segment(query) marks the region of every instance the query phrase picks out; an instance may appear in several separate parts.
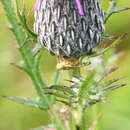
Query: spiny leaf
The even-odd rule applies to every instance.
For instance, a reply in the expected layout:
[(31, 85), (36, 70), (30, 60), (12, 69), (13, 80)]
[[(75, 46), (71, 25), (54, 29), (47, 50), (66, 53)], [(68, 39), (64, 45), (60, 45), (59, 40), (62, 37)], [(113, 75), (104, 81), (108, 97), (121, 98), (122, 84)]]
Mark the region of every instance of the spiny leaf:
[(24, 71), (29, 74), (31, 74), (31, 72), (26, 65), (23, 60), (21, 61), (17, 64), (13, 62), (9, 63), (12, 65), (19, 69), (20, 69)]
[(27, 37), (24, 42), (23, 47), (29, 42), (34, 40), (33, 39), (29, 37)]
[[(40, 87), (42, 86), (41, 82), (38, 81), (41, 81), (41, 78), (39, 79), (40, 76), (38, 71), (39, 71), (37, 68), (37, 72), (34, 68), (34, 65), (36, 65), (35, 62), (37, 60), (33, 55), (32, 49), (29, 44), (26, 44), (23, 48), (23, 46), (25, 39), (25, 34), (22, 27), (18, 24), (18, 20), (15, 13), (15, 9), (14, 9), (12, 0), (1, 0), (2, 3), (7, 14), (8, 18), (9, 21), (12, 27), (12, 30), (16, 38), (17, 42), (19, 46), (19, 48), (18, 48), (20, 52), (26, 66), (30, 71), (32, 73), (28, 73), (34, 84), (35, 88), (37, 92), (40, 97), (41, 101), (41, 106), (45, 109), (43, 110), (48, 109), (49, 105), (48, 99), (47, 99), (46, 95), (44, 95)], [(39, 64), (39, 61), (38, 62)]]
[(103, 39), (113, 39), (117, 38), (117, 36), (109, 35), (104, 35), (103, 33), (102, 38)]
[(54, 95), (54, 96), (68, 100), (69, 100), (73, 99), (71, 97), (64, 94), (62, 94), (54, 92), (49, 92), (44, 94), (53, 95)]
[(126, 7), (122, 8), (116, 8), (114, 11), (114, 13), (117, 13), (122, 11), (129, 10), (130, 8)]
[(12, 65), (17, 68), (23, 70), (25, 69), (21, 66), (13, 62), (11, 62), (10, 65)]
[(121, 42), (121, 40), (129, 33), (126, 33), (124, 34), (114, 41), (111, 45), (99, 52), (95, 53), (94, 54), (89, 56), (90, 57), (94, 57), (99, 56), (104, 54), (112, 48)]
[(88, 91), (89, 87), (90, 87), (89, 84), (93, 82), (90, 82), (95, 79), (93, 79), (95, 75), (95, 72), (90, 72), (86, 79), (82, 81), (82, 84), (80, 89), (79, 90), (79, 94), (78, 95), (80, 99), (84, 98), (89, 95), (87, 95)]
[[(14, 10), (12, 2), (11, 1), (13, 0), (1, 0), (2, 3), (7, 14), (8, 18), (9, 21), (12, 27), (12, 30), (15, 36), (19, 46), (18, 47), (18, 48), (20, 51), (22, 55), (24, 60), (31, 66), (33, 63), (33, 58), (30, 46), (28, 45), (24, 46), (24, 49), (23, 46), (25, 39), (25, 33), (24, 33), (22, 28), (19, 24), (18, 26), (18, 21), (15, 13)], [(27, 59), (29, 58), (30, 60)]]
[(62, 100), (57, 100), (56, 98), (56, 101), (63, 103), (66, 105), (67, 105), (71, 107), (73, 106), (71, 104), (67, 102)]
[(65, 80), (67, 81), (71, 83), (70, 89), (71, 88), (79, 88), (81, 86), (81, 82), (84, 81), (80, 78), (82, 77), (76, 76), (75, 76), (71, 79), (73, 80)]
[[(61, 76), (62, 74), (62, 70), (57, 70), (53, 80), (52, 83), (52, 84), (56, 84), (56, 85), (60, 83)], [(51, 105), (52, 104), (54, 103), (56, 98), (54, 97), (56, 96), (51, 95), (50, 94), (48, 98)], [(55, 92), (57, 90), (54, 89), (50, 89), (52, 90), (48, 92)]]
[(35, 99), (19, 98), (20, 97), (10, 96), (2, 96), (0, 97), (6, 98), (10, 100), (14, 101), (18, 103), (24, 104), (24, 105), (33, 107), (43, 109), (41, 110), (46, 110), (46, 106), (45, 105), (39, 97)]
[(113, 79), (105, 82), (101, 84), (98, 84), (97, 87), (99, 88), (103, 88), (107, 87), (116, 82), (122, 79), (123, 78), (116, 78), (118, 79)]
[(68, 93), (69, 94), (75, 97), (77, 97), (77, 94), (72, 90), (70, 90), (72, 89), (66, 86), (58, 85), (53, 85), (47, 88), (48, 89), (52, 89), (57, 90)]
[(114, 67), (116, 68), (112, 68), (109, 70), (109, 74), (119, 69), (119, 67)]
[(37, 40), (37, 35), (29, 29), (28, 25), (27, 25), (25, 13), (25, 7), (22, 11), (22, 16), (20, 13), (18, 5), (18, 0), (16, 0), (17, 10), (18, 16), (20, 20), (20, 21), (22, 24), (25, 30), (28, 34), (28, 35), (32, 37), (36, 40)]
[(128, 84), (118, 84), (120, 85), (116, 85), (103, 89), (103, 93), (105, 93), (115, 90), (115, 89), (123, 87), (127, 85)]
[(12, 31), (13, 31), (15, 35), (17, 40), (18, 40), (19, 44), (22, 45), (23, 43), (25, 34), (24, 33), (22, 30), (22, 28), (18, 25), (18, 21), (15, 14), (13, 7), (13, 5), (11, 1), (12, 0), (1, 0), (2, 4), (3, 4), (4, 8), (7, 13), (8, 18), (12, 27)]
[(27, 99), (22, 98), (11, 96), (2, 96), (0, 97), (6, 98), (19, 103), (29, 106), (34, 107), (39, 107), (37, 102), (35, 101), (37, 100)]
[(110, 6), (108, 11), (106, 15), (105, 14), (105, 18), (104, 23), (106, 23), (108, 19), (112, 14), (122, 12), (120, 11), (124, 11), (130, 9), (130, 8), (127, 7), (123, 8), (116, 8), (117, 2), (117, 0), (111, 0), (110, 2)]

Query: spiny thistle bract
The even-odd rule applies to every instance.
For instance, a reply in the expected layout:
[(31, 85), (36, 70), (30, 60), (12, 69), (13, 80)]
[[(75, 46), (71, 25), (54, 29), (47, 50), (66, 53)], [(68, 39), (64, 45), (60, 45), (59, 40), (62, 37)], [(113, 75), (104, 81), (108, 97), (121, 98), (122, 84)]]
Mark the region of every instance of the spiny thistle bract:
[(81, 3), (83, 11), (83, 15), (81, 16), (78, 11), (78, 9), (76, 5), (75, 0), (41, 0), (40, 4), (35, 12), (35, 17), (34, 30), (35, 32), (38, 36), (38, 42), (42, 44), (44, 48), (45, 48), (50, 52), (55, 55), (60, 56), (66, 58), (78, 58), (81, 56), (83, 56), (91, 53), (93, 48), (99, 44), (100, 44), (101, 40), (101, 36), (104, 31), (104, 24), (103, 26), (104, 20), (104, 15), (101, 6), (100, 0), (82, 0)]

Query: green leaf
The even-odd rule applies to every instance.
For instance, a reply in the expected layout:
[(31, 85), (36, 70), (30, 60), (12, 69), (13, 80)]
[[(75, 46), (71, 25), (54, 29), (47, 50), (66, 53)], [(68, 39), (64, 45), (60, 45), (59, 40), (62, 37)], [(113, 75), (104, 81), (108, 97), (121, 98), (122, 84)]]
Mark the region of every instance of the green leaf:
[(116, 85), (103, 89), (103, 93), (105, 93), (115, 90), (115, 89), (123, 87), (127, 85), (128, 84), (118, 84), (120, 85)]
[(104, 23), (106, 23), (108, 19), (112, 14), (117, 13), (130, 9), (130, 8), (127, 7), (123, 8), (116, 8), (117, 2), (117, 0), (111, 0), (110, 2), (110, 6), (108, 11), (106, 15), (105, 14), (105, 18)]
[(72, 90), (70, 90), (72, 89), (66, 86), (58, 85), (53, 85), (47, 88), (48, 89), (52, 89), (61, 91), (61, 92), (70, 94), (72, 96), (77, 97), (77, 94)]
[(110, 45), (106, 48), (99, 52), (95, 53), (94, 54), (89, 56), (90, 58), (93, 57), (99, 56), (104, 54), (115, 46), (120, 43), (123, 38), (128, 34), (126, 33), (124, 34), (117, 39)]
[[(49, 105), (49, 103), (46, 95), (44, 95), (43, 91), (42, 93), (41, 87), (43, 84), (41, 83), (41, 79), (40, 74), (38, 74), (39, 72), (38, 67), (35, 66), (36, 65), (38, 64), (35, 63), (37, 59), (34, 58), (36, 57), (34, 57), (32, 49), (29, 44), (26, 44), (23, 48), (23, 46), (25, 39), (25, 33), (23, 32), (23, 28), (20, 26), (19, 26), (18, 22), (14, 9), (12, 2), (12, 0), (1, 0), (2, 3), (7, 14), (8, 18), (9, 21), (12, 27), (12, 30), (15, 36), (19, 46), (19, 50), (23, 59), (24, 63), (24, 65), (28, 68), (29, 72), (28, 74), (32, 80), (35, 86), (35, 88), (40, 98), (41, 102), (41, 107), (45, 109), (48, 109)], [(34, 66), (37, 68), (35, 70)]]
[(14, 6), (13, 8), (12, 0), (1, 0), (2, 3), (7, 14), (8, 18), (9, 21), (12, 27), (12, 30), (15, 36), (19, 46), (18, 45), (18, 49), (19, 49), (24, 60), (25, 61), (27, 62), (30, 67), (32, 66), (34, 57), (33, 58), (32, 53), (29, 43), (28, 45), (26, 44), (23, 48), (23, 46), (25, 39), (25, 33), (24, 33), (22, 28), (18, 23), (18, 21), (16, 15), (14, 11)]
[(37, 35), (29, 29), (29, 28), (26, 21), (25, 8), (22, 10), (22, 16), (20, 13), (18, 5), (18, 0), (16, 0), (17, 10), (18, 15), (19, 19), (23, 26), (28, 35), (35, 39), (36, 41), (37, 39)]
[(86, 99), (86, 98), (88, 95), (88, 90), (90, 86), (88, 85), (91, 83), (93, 83), (95, 74), (95, 72), (90, 72), (85, 80), (82, 81), (81, 88), (79, 90), (79, 94), (78, 94), (80, 101), (82, 99)]
[(114, 13), (117, 13), (122, 11), (129, 10), (130, 8), (126, 7), (122, 8), (116, 8), (114, 11)]
[(15, 37), (16, 35), (16, 38), (19, 43), (19, 45), (22, 45), (24, 41), (24, 37), (25, 35), (22, 29), (18, 24), (18, 21), (15, 14), (13, 5), (11, 1), (12, 0), (1, 0), (2, 3), (6, 12), (7, 12), (7, 15), (10, 23), (12, 27), (12, 32), (13, 30)]
[(28, 99), (21, 98), (12, 96), (2, 96), (0, 97), (6, 98), (13, 101), (23, 104), (27, 106), (35, 107), (38, 108), (39, 106), (37, 101), (36, 100)]
[(49, 95), (54, 95), (54, 96), (68, 100), (71, 100), (73, 98), (67, 95), (55, 92), (47, 92), (49, 93), (45, 93)]
[[(62, 74), (62, 70), (56, 70), (56, 73), (52, 82), (52, 84), (58, 85), (60, 82)], [(53, 96), (49, 96), (49, 100), (52, 105), (54, 103), (56, 98), (52, 95)], [(52, 92), (56, 92), (54, 91), (56, 90), (52, 91)]]
[(31, 72), (26, 65), (22, 59), (19, 63), (10, 62), (12, 63), (9, 63), (19, 69), (23, 70), (24, 71), (30, 75), (31, 75)]
[(31, 72), (26, 65), (23, 60), (19, 62), (18, 65), (18, 66), (22, 68), (26, 73), (31, 74)]
[(68, 102), (63, 100), (57, 100), (56, 98), (56, 101), (64, 104), (72, 108), (73, 107), (74, 108), (71, 103)]
[(104, 39), (114, 39), (118, 37), (116, 36), (111, 35), (107, 35), (105, 34), (106, 35), (103, 34), (101, 38)]
[(98, 84), (98, 87), (103, 88), (107, 87), (116, 82), (122, 79), (123, 78), (116, 78), (118, 79), (113, 79), (105, 82), (101, 84)]

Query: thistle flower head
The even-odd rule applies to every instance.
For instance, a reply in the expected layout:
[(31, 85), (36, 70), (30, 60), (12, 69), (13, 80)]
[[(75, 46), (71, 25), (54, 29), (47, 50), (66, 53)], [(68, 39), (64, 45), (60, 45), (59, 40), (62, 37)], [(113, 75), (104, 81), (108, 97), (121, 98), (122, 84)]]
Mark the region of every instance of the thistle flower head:
[(38, 42), (52, 54), (55, 55), (65, 58), (75, 58), (77, 59), (82, 56), (87, 55), (92, 53), (92, 49), (99, 44), (100, 44), (101, 40), (101, 36), (104, 31), (104, 16), (102, 11), (101, 6), (100, 0), (86, 0), (81, 2), (78, 0), (41, 0), (37, 0), (36, 5), (35, 4), (34, 9), (35, 9), (39, 3), (40, 5), (35, 12), (35, 17), (34, 30), (35, 32), (38, 36)]
[[(77, 7), (80, 15), (82, 16), (83, 14), (83, 10), (81, 5), (80, 0), (76, 0)], [(31, 9), (34, 11), (38, 8), (38, 4), (39, 5), (41, 0), (37, 0), (33, 8)]]

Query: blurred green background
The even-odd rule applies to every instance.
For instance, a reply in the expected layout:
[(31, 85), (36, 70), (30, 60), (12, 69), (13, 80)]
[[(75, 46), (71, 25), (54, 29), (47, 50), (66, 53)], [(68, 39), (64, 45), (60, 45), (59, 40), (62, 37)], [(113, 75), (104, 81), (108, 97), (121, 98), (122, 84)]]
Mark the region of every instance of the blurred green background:
[[(16, 42), (15, 38), (12, 33), (8, 28), (9, 24), (2, 6), (0, 2), (0, 95), (8, 95), (26, 97), (35, 97), (36, 93), (32, 83), (28, 76), (23, 72), (14, 67), (9, 64), (11, 62), (16, 62), (20, 60), (20, 56), (16, 46)], [(9, 101), (5, 99), (0, 98), (0, 130), (29, 130), (29, 129), (48, 124), (50, 122), (47, 113), (39, 110)], [(117, 90), (109, 95), (107, 100), (108, 102), (102, 105), (101, 110), (103, 114), (102, 121), (101, 119), (102, 130), (116, 130), (114, 129), (123, 130), (130, 130), (130, 86)], [(122, 52), (123, 55), (116, 61), (115, 66), (119, 66), (121, 68), (112, 75), (112, 76), (116, 77), (121, 76), (127, 76), (122, 82), (130, 82), (130, 11), (126, 11), (119, 14), (115, 14), (111, 17), (106, 25), (106, 33), (116, 35), (120, 35), (124, 33), (124, 32), (128, 32), (128, 36), (124, 39), (116, 49), (116, 52)], [(55, 57), (51, 56), (47, 53), (44, 53), (42, 58), (40, 68), (41, 66), (42, 75), (45, 80), (49, 83), (52, 79), (54, 73), (56, 61)], [(31, 28), (33, 24), (33, 13), (31, 9), (35, 1), (33, 0), (25, 0), (27, 11), (28, 21)], [(118, 0), (118, 7), (130, 7), (130, 0)], [(105, 11), (107, 9), (109, 0), (102, 0), (102, 6)], [(21, 4), (22, 6), (22, 2), (20, 0)]]

